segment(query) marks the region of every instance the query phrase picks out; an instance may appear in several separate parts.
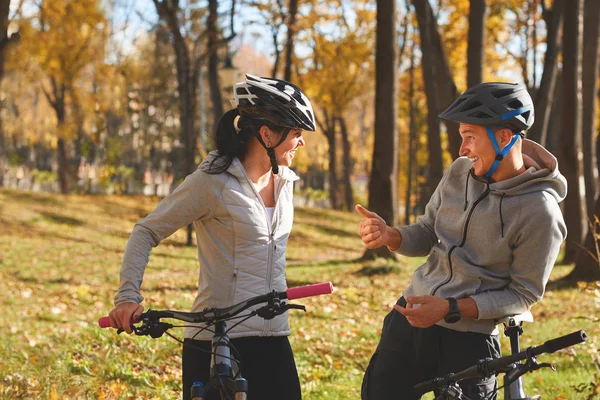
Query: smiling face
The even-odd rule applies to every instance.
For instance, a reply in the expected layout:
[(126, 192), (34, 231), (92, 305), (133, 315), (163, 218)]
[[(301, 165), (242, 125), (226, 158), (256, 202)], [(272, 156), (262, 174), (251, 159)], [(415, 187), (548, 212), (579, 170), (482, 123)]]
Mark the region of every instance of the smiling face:
[(459, 153), (460, 156), (466, 156), (471, 160), (475, 176), (484, 176), (491, 167), (495, 160), (496, 154), (494, 147), (484, 126), (464, 123), (460, 123), (459, 132), (462, 138), (462, 142)]
[[(300, 146), (304, 146), (305, 142), (302, 135), (303, 131), (300, 129), (291, 129), (284, 141), (280, 144), (274, 149), (276, 154), (277, 160), (278, 165), (287, 166), (287, 167), (291, 166), (296, 152)], [(280, 139), (281, 135), (276, 135), (273, 139), (273, 144), (276, 144)]]

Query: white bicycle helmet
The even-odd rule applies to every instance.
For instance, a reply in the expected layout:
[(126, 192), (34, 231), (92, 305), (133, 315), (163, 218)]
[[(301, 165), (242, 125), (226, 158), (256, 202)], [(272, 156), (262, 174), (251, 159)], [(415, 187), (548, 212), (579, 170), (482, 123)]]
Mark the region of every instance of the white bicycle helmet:
[(234, 84), (234, 97), (235, 105), (242, 116), (269, 121), (278, 126), (305, 130), (310, 131), (315, 131), (316, 125), (315, 116), (311, 103), (304, 93), (295, 85), (287, 81), (269, 78), (257, 77), (246, 73), (246, 81)]

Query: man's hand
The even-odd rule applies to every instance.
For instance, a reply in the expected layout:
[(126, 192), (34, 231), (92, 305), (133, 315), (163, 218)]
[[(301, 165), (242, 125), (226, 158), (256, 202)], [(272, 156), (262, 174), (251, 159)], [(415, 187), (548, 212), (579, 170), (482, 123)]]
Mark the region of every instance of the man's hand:
[[(438, 297), (426, 295), (426, 296), (410, 296), (405, 298), (407, 302), (406, 308), (396, 305), (395, 304), (394, 309), (404, 315), (412, 326), (420, 328), (428, 328), (444, 318), (449, 311), (449, 302)], [(414, 308), (414, 304), (419, 304), (419, 307)]]
[(128, 303), (123, 303), (113, 309), (109, 314), (109, 318), (111, 327), (116, 328), (120, 328), (124, 329), (126, 333), (131, 334), (133, 331), (131, 327), (131, 321), (137, 321), (142, 313), (144, 309), (140, 304), (135, 303), (131, 302), (126, 302)]
[(397, 229), (388, 227), (385, 221), (377, 214), (368, 210), (360, 205), (356, 204), (355, 209), (359, 214), (365, 218), (360, 224), (360, 228), (359, 232), (362, 240), (366, 247), (370, 249), (375, 249), (385, 245), (393, 251), (400, 247), (401, 239), (400, 233)]

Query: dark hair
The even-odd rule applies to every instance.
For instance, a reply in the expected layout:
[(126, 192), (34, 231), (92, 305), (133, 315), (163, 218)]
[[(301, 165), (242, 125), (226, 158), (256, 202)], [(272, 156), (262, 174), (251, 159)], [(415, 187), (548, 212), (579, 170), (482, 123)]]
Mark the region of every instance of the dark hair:
[(265, 120), (246, 117), (241, 117), (238, 121), (238, 126), (241, 130), (237, 133), (234, 125), (234, 121), (237, 116), (241, 116), (237, 108), (226, 112), (220, 119), (216, 128), (213, 138), (216, 144), (216, 149), (218, 153), (217, 157), (212, 160), (207, 172), (213, 174), (218, 174), (227, 170), (235, 157), (243, 161), (247, 154), (248, 150), (248, 144), (252, 137), (260, 137), (259, 128), (265, 125), (275, 132), (281, 132), (284, 128), (275, 125), (270, 122)]

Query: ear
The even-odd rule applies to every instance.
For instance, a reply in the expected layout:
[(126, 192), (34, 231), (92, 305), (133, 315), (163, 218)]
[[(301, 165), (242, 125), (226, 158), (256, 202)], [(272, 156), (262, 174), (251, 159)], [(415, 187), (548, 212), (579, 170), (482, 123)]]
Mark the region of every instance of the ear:
[(262, 125), (259, 129), (259, 133), (264, 143), (266, 143), (270, 140), (271, 136), (271, 132), (269, 128), (265, 125)]
[(499, 132), (500, 135), (499, 140), (499, 144), (503, 145), (507, 145), (512, 139), (513, 133), (510, 129), (506, 128), (502, 128)]

